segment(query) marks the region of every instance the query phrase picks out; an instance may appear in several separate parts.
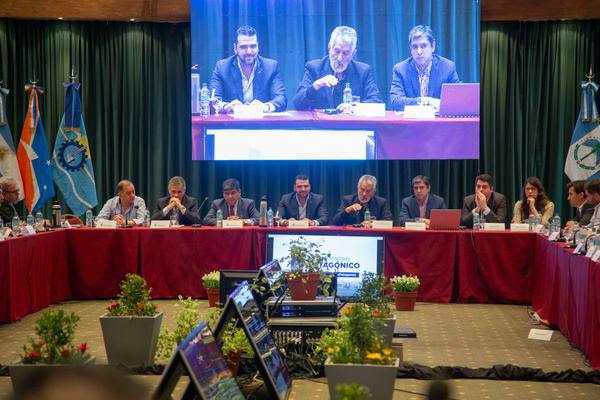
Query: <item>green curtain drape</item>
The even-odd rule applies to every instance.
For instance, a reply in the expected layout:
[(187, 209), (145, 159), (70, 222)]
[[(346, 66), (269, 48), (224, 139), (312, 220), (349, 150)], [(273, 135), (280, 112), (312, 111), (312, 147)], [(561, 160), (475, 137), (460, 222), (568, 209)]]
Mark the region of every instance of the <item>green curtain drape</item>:
[(311, 176), (314, 191), (325, 194), (330, 214), (336, 210), (341, 195), (352, 192), (360, 175), (368, 172), (379, 177), (379, 193), (390, 200), (394, 215), (398, 215), (402, 198), (410, 194), (410, 178), (419, 173), (431, 177), (433, 191), (445, 197), (450, 207), (461, 207), (463, 196), (473, 191), (473, 179), (481, 170), (494, 175), (496, 190), (506, 194), (511, 206), (518, 197), (523, 180), (530, 175), (542, 177), (550, 196), (565, 216), (569, 212), (565, 196), (563, 165), (579, 105), (579, 84), (591, 65), (600, 70), (600, 21), (570, 21), (482, 23), (481, 46), (482, 119), (481, 126), (481, 159), (470, 161), (271, 162), (227, 162), (191, 161), (190, 107), (189, 102), (190, 24), (0, 20), (0, 77), (11, 90), (8, 100), (8, 115), (15, 142), (20, 135), (26, 110), (26, 98), (22, 87), (29, 79), (36, 79), (47, 88), (40, 104), (48, 141), (53, 145), (64, 104), (63, 82), (74, 65), (82, 83), (83, 112), (92, 150), (100, 204), (114, 194), (117, 180), (128, 178), (135, 182), (138, 193), (153, 207), (157, 197), (164, 195), (169, 176), (180, 174), (187, 178), (189, 194), (199, 197), (219, 198), (221, 181), (231, 176), (241, 180), (244, 196), (257, 199), (264, 193), (273, 207), (282, 194), (290, 191), (295, 173), (306, 172)]

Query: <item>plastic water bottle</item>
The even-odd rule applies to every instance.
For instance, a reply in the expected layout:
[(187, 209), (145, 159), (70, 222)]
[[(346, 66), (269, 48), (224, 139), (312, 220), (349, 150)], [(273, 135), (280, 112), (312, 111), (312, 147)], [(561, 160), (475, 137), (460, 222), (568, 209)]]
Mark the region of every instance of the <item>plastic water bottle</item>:
[(61, 207), (58, 201), (54, 201), (53, 205), (52, 206), (52, 223), (54, 227), (61, 227)]
[(561, 219), (559, 215), (557, 213), (554, 218), (555, 222), (555, 229), (558, 234), (557, 238), (560, 238), (561, 228)]
[(271, 208), (269, 208), (267, 214), (267, 226), (271, 228), (273, 227), (273, 223), (274, 217), (273, 212)]
[(27, 215), (26, 220), (27, 225), (34, 226), (35, 222), (35, 219), (32, 213), (31, 212)]
[(143, 226), (145, 227), (149, 227), (150, 225), (150, 214), (149, 210), (146, 209), (144, 215), (144, 221)]
[(43, 224), (44, 220), (44, 217), (41, 211), (37, 211), (35, 215), (35, 223), (36, 225), (41, 224)]
[(173, 227), (178, 225), (178, 210), (174, 208), (171, 213), (170, 218), (170, 226)]
[(529, 232), (534, 232), (535, 217), (534, 219), (534, 217), (530, 215), (527, 221), (529, 226)]
[(343, 103), (347, 104), (345, 109), (344, 114), (350, 114), (350, 107), (352, 100), (352, 90), (350, 86), (350, 83), (346, 83), (343, 92)]
[(481, 229), (481, 218), (479, 214), (480, 213), (474, 213), (473, 216), (473, 230), (476, 231), (480, 231)]
[(12, 218), (11, 227), (12, 229), (15, 235), (16, 235), (19, 233), (20, 229), (20, 220), (18, 216), (16, 215)]
[(202, 83), (202, 88), (200, 91), (200, 112), (202, 117), (208, 117), (210, 109), (209, 108), (209, 99), (210, 95), (209, 90), (206, 83)]
[(4, 222), (2, 218), (0, 218), (0, 229), (3, 229), (4, 227)]
[(93, 227), (93, 214), (91, 210), (92, 209), (88, 209), (85, 214), (85, 223), (87, 227)]
[(192, 114), (200, 114), (200, 101), (199, 97), (200, 93), (200, 76), (196, 69), (193, 68), (191, 75), (191, 86)]
[(218, 209), (216, 213), (216, 226), (218, 227), (222, 227), (223, 225), (223, 212), (220, 210), (222, 209)]
[(371, 221), (371, 214), (369, 208), (366, 208), (364, 214), (364, 221)]
[(259, 214), (259, 226), (265, 227), (268, 225), (267, 214), (267, 202), (266, 195), (263, 195), (261, 198)]

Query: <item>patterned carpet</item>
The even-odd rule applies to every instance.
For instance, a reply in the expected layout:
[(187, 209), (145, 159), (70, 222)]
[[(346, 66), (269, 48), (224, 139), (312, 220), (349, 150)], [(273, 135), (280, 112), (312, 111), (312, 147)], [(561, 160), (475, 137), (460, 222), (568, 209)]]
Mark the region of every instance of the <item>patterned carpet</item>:
[[(584, 357), (577, 349), (572, 348), (559, 331), (555, 331), (550, 342), (526, 339), (531, 327), (541, 328), (531, 325), (526, 306), (503, 305), (418, 303), (415, 311), (398, 313), (397, 325), (417, 330), (418, 338), (403, 340), (404, 360), (432, 367), (439, 366), (490, 367), (497, 364), (511, 364), (525, 367), (540, 368), (547, 372), (571, 369), (591, 370)], [(450, 384), (452, 399), (600, 399), (600, 385), (572, 383), (556, 383), (517, 381), (472, 380), (451, 380)], [(76, 336), (76, 342), (87, 341), (91, 352), (97, 359), (97, 364), (105, 364), (106, 360), (98, 318), (103, 312), (109, 301), (83, 301), (65, 303), (53, 306), (77, 313), (81, 318)], [(32, 335), (34, 322), (39, 314), (35, 313), (15, 323), (0, 325), (0, 364), (10, 364), (18, 358), (18, 354), (28, 335)], [(320, 399), (329, 397), (325, 379), (294, 380), (290, 399)], [(397, 378), (394, 399), (424, 399), (430, 381)], [(161, 300), (156, 302), (164, 314), (163, 326), (173, 327), (175, 314), (174, 307), (175, 301)], [(0, 377), (0, 399), (9, 399), (11, 391), (10, 377)], [(159, 376), (134, 376), (136, 380), (151, 390), (158, 382)], [(179, 394), (186, 383), (182, 380), (178, 386)]]

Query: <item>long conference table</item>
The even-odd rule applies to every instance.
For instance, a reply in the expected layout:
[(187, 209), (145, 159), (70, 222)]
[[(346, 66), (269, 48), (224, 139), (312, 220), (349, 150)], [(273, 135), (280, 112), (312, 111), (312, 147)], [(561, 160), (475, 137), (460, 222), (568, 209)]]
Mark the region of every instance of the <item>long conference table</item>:
[[(11, 322), (58, 302), (68, 300), (114, 298), (118, 292), (118, 285), (126, 273), (138, 273), (145, 277), (155, 298), (175, 298), (179, 295), (201, 298), (207, 297), (200, 278), (207, 272), (220, 269), (257, 269), (264, 264), (267, 232), (307, 232), (300, 229), (251, 227), (228, 229), (208, 227), (184, 229), (152, 229), (148, 228), (114, 229), (83, 228), (52, 231), (0, 242), (0, 322)], [(464, 231), (410, 231), (399, 228), (388, 230), (361, 229), (345, 227), (310, 228), (309, 233), (351, 235), (381, 235), (385, 236), (384, 271), (387, 276), (406, 274), (418, 275), (421, 281), (417, 300), (426, 302), (461, 303), (531, 304), (541, 317), (558, 326), (563, 334), (589, 358), (595, 369), (600, 369), (600, 265), (583, 256), (572, 254), (572, 250), (535, 233)]]

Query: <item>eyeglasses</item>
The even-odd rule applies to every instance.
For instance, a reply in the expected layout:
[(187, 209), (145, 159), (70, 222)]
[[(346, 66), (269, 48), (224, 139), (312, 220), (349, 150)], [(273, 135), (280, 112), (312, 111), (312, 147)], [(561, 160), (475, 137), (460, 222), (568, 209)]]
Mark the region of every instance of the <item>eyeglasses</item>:
[(10, 193), (19, 193), (20, 191), (20, 189), (14, 189), (16, 190), (8, 191), (4, 191), (5, 194)]

